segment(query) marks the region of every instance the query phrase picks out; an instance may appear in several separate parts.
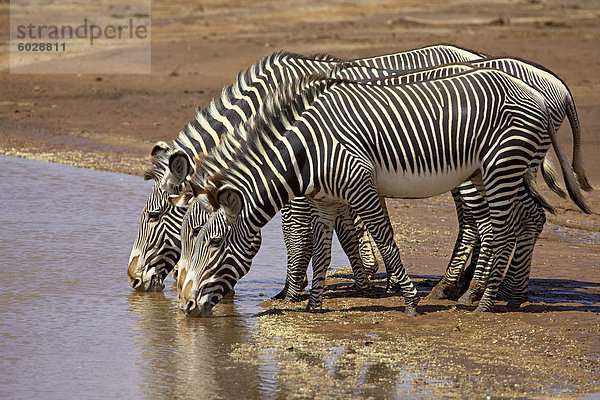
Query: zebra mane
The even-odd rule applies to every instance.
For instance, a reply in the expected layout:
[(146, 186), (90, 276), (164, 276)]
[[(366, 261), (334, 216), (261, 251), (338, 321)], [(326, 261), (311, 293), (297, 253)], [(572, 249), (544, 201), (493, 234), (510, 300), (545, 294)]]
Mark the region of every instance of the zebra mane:
[[(242, 155), (262, 153), (271, 148), (272, 144), (280, 139), (283, 132), (279, 132), (271, 127), (285, 121), (292, 123), (317, 96), (333, 84), (344, 80), (332, 79), (320, 73), (312, 73), (291, 81), (287, 81), (278, 87), (266, 100), (254, 116), (237, 127), (234, 135), (226, 135), (215, 149), (209, 154), (199, 159), (196, 165), (196, 173), (192, 182), (201, 187), (214, 188), (219, 187), (225, 175), (229, 169), (243, 159)], [(199, 172), (203, 170), (204, 176)]]
[(309, 56), (307, 58), (313, 59), (321, 61), (325, 61), (338, 62), (343, 60), (335, 56), (333, 56), (327, 53), (323, 52), (324, 53), (316, 53)]
[(337, 62), (339, 59), (326, 53), (321, 53), (305, 56), (297, 53), (280, 50), (268, 55), (262, 58), (250, 67), (239, 72), (234, 84), (225, 87), (222, 91), (221, 96), (214, 99), (215, 106), (222, 106), (223, 102), (239, 98), (242, 88), (252, 85), (252, 77), (261, 74), (270, 69), (270, 66), (278, 63), (287, 58), (298, 59), (312, 59), (320, 61), (326, 61)]
[(364, 66), (360, 64), (355, 61), (340, 61), (342, 62), (337, 62), (329, 71), (328, 73), (329, 77), (333, 77), (345, 69), (354, 68), (361, 68), (359, 67), (376, 69), (372, 67)]
[(476, 51), (472, 49), (450, 43), (443, 42), (436, 45), (430, 46), (425, 46), (421, 48), (424, 49), (428, 47), (435, 47), (448, 46), (452, 47), (457, 48), (466, 52), (472, 53), (484, 58), (488, 58), (489, 56), (488, 54), (480, 52), (481, 51)]
[[(297, 59), (313, 59), (323, 61), (329, 61), (333, 62), (338, 60), (337, 58), (328, 54), (324, 53), (307, 56), (296, 53), (280, 50), (265, 56), (248, 68), (239, 72), (234, 83), (223, 88), (220, 95), (212, 99), (208, 106), (204, 109), (198, 108), (196, 112), (195, 120), (188, 123), (173, 142), (175, 149), (181, 149), (185, 151), (193, 162), (196, 162), (204, 156), (195, 147), (190, 147), (189, 143), (200, 142), (207, 142), (194, 126), (202, 126), (211, 121), (218, 120), (222, 117), (222, 112), (226, 108), (225, 104), (232, 103), (243, 97), (242, 92), (247, 88), (253, 84), (253, 77), (264, 74), (268, 70), (270, 70), (272, 65), (280, 63), (283, 60), (288, 58)], [(211, 136), (209, 142), (213, 142), (215, 138)]]

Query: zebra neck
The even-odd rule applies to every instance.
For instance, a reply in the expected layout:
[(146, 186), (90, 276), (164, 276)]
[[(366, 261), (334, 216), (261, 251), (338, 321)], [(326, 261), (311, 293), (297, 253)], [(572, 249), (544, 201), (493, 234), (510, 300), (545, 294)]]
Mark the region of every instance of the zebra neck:
[[(274, 143), (272, 148), (261, 154), (254, 153), (250, 158), (244, 157), (244, 162), (237, 162), (230, 167), (223, 179), (231, 185), (238, 188), (242, 191), (245, 205), (244, 210), (246, 217), (250, 223), (260, 229), (269, 221), (289, 202), (294, 198), (302, 195), (311, 184), (305, 175), (305, 167), (306, 153), (304, 147), (294, 136), (292, 140), (286, 138)], [(289, 149), (296, 149), (290, 153)]]
[(196, 118), (186, 125), (174, 142), (175, 149), (180, 149), (186, 152), (193, 161), (200, 155), (209, 153), (220, 141), (221, 136), (225, 134), (232, 134), (237, 125), (246, 121), (259, 110), (264, 101), (278, 86), (284, 82), (296, 79), (300, 76), (316, 72), (326, 72), (334, 65), (333, 61), (313, 59), (294, 54), (282, 53), (275, 53), (258, 62), (245, 72), (239, 74), (235, 83), (224, 88), (220, 97), (214, 98), (208, 108), (201, 110), (197, 110)]

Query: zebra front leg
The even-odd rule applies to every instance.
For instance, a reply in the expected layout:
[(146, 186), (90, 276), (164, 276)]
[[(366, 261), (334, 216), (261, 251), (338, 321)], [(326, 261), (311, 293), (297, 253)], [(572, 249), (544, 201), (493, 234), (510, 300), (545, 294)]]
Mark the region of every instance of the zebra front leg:
[(359, 237), (361, 234), (354, 223), (355, 221), (348, 205), (344, 203), (337, 208), (337, 215), (334, 226), (341, 245), (350, 262), (352, 268), (355, 281), (354, 285), (359, 295), (367, 296), (371, 296), (371, 285), (360, 254), (360, 244)]
[(311, 214), (313, 241), (313, 256), (312, 260), (313, 276), (312, 285), (306, 311), (316, 312), (322, 309), (323, 294), (327, 268), (329, 267), (331, 259), (331, 248), (333, 233), (333, 229), (337, 211), (337, 204), (311, 200), (312, 210)]
[(286, 281), (283, 290), (273, 297), (279, 299), (296, 302), (300, 300), (300, 296), (307, 285), (307, 279), (306, 275), (308, 267), (312, 254), (311, 212), (312, 207), (306, 198), (303, 197), (294, 199), (281, 209), (282, 222), (282, 229), (287, 252), (287, 258)]
[[(405, 314), (409, 316), (416, 316), (419, 299), (418, 292), (408, 276), (402, 264), (398, 248), (394, 240), (392, 227), (378, 196), (374, 188), (368, 188), (353, 191), (353, 195), (349, 200), (350, 205), (353, 209), (361, 218), (367, 229), (371, 234), (381, 254), (385, 265), (388, 278), (388, 286), (400, 289), (405, 301)], [(361, 183), (368, 182), (365, 178)]]

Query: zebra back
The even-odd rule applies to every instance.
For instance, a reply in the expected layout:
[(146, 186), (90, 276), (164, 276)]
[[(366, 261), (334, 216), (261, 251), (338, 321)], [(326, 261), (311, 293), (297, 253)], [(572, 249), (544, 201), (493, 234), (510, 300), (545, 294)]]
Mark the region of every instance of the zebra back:
[(486, 57), (479, 52), (449, 44), (437, 44), (407, 51), (359, 59), (348, 60), (361, 65), (390, 70), (403, 71), (419, 68), (423, 68), (450, 63), (470, 61)]

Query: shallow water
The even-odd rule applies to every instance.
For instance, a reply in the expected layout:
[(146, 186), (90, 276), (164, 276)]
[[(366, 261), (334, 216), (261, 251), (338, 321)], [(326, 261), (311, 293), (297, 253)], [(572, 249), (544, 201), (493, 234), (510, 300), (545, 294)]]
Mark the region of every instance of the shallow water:
[[(215, 308), (213, 317), (206, 319), (186, 319), (177, 308), (170, 278), (163, 293), (136, 293), (129, 287), (126, 277), (127, 261), (135, 235), (140, 211), (151, 184), (138, 177), (95, 171), (31, 160), (0, 156), (0, 253), (3, 284), (0, 293), (0, 398), (22, 399), (39, 398), (286, 398), (277, 380), (278, 366), (267, 358), (257, 363), (235, 363), (228, 355), (236, 344), (251, 341), (257, 322), (258, 303), (281, 290), (285, 277), (285, 252), (278, 216), (263, 229), (263, 245), (249, 274), (238, 283), (233, 300), (224, 301)], [(342, 266), (348, 264), (340, 249), (336, 245), (332, 266)]]

